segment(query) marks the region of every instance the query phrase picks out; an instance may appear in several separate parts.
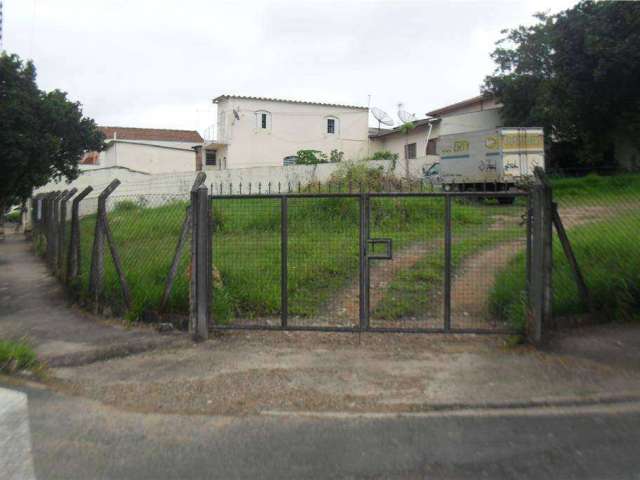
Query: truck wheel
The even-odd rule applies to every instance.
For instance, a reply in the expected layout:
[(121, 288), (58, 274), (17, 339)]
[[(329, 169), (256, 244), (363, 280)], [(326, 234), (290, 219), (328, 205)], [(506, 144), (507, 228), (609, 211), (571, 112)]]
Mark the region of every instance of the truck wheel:
[(515, 199), (515, 197), (511, 197), (499, 197), (498, 200), (499, 204), (506, 205), (511, 205), (514, 203)]

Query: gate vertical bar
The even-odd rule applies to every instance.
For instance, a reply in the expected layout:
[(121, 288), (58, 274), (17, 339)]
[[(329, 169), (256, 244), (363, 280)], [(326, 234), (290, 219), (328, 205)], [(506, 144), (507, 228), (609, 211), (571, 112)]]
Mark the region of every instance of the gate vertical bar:
[(287, 328), (288, 316), (288, 197), (283, 195), (281, 198), (281, 254), (281, 324), (283, 328)]
[(451, 327), (451, 259), (452, 239), (451, 210), (452, 206), (451, 201), (451, 196), (447, 194), (445, 197), (445, 215), (444, 258), (444, 331), (450, 331)]
[(369, 329), (369, 284), (368, 277), (369, 271), (367, 245), (369, 234), (369, 198), (368, 194), (362, 193), (359, 198), (360, 200), (360, 235), (359, 240), (360, 260), (359, 264), (360, 268), (360, 273), (359, 286), (360, 292), (359, 299), (359, 322), (361, 331)]
[(532, 242), (532, 193), (530, 190), (527, 196), (526, 211), (526, 284), (527, 292), (529, 292), (531, 281), (531, 266), (532, 256), (531, 252)]

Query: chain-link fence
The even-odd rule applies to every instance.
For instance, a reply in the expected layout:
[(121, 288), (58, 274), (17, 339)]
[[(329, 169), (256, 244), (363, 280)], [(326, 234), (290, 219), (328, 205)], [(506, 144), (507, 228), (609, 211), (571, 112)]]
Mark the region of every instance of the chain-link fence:
[[(532, 257), (532, 196), (526, 191), (508, 193), (476, 192), (444, 192), (421, 180), (403, 181), (391, 178), (367, 179), (363, 182), (347, 179), (307, 185), (208, 185), (211, 219), (208, 236), (212, 247), (210, 283), (212, 320), (216, 325), (304, 328), (318, 326), (359, 330), (365, 316), (368, 328), (446, 331), (523, 331), (531, 306), (531, 270), (541, 268)], [(31, 208), (35, 249), (80, 300), (98, 311), (144, 320), (158, 320), (157, 313), (174, 314), (172, 320), (185, 323), (193, 306), (193, 257), (189, 195), (118, 195), (116, 190), (100, 197), (98, 191), (76, 203), (79, 193), (66, 199), (62, 191), (34, 197)], [(640, 175), (604, 173), (579, 176), (548, 175), (553, 202), (545, 222), (553, 223), (552, 307), (556, 318), (592, 312), (601, 318), (614, 319), (637, 316), (640, 309), (640, 247), (636, 239), (640, 224)]]
[[(640, 244), (637, 239), (640, 228), (640, 173), (624, 173), (608, 170), (599, 171), (575, 170), (569, 176), (565, 173), (553, 173), (548, 176), (552, 188), (555, 213), (554, 217), (552, 294), (554, 317), (564, 324), (589, 318), (583, 315), (589, 313), (592, 321), (623, 320), (638, 316), (640, 312)], [(525, 287), (521, 281), (521, 273), (526, 267), (526, 258), (520, 253), (498, 275), (496, 283), (492, 289), (490, 302), (496, 317), (510, 319), (521, 326), (524, 322), (525, 310), (522, 306), (522, 292)]]

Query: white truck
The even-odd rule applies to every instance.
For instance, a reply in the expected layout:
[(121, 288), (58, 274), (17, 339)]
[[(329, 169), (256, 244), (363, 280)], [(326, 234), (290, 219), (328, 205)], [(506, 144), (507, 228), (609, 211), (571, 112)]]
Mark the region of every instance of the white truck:
[[(536, 166), (544, 167), (544, 141), (543, 128), (502, 128), (440, 136), (437, 142), (440, 161), (435, 163), (424, 173), (427, 180), (436, 185), (440, 185), (446, 191), (507, 191), (515, 187), (517, 183), (523, 182), (532, 177)], [(513, 203), (513, 197), (499, 197), (500, 203)]]

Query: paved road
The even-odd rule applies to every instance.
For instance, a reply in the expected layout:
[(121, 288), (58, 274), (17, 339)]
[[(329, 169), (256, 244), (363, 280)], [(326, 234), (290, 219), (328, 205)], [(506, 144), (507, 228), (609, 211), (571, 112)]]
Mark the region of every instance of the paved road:
[(559, 410), (504, 412), (482, 412), (414, 417), (264, 417), (219, 417), (148, 414), (124, 412), (84, 399), (62, 396), (44, 389), (13, 385), (9, 388), (26, 392), (35, 472), (38, 479), (141, 478), (157, 479), (190, 478), (349, 478), (353, 479), (414, 478), (478, 479), (483, 478), (535, 479), (539, 478), (580, 479), (640, 479), (640, 404), (624, 404), (579, 411)]

